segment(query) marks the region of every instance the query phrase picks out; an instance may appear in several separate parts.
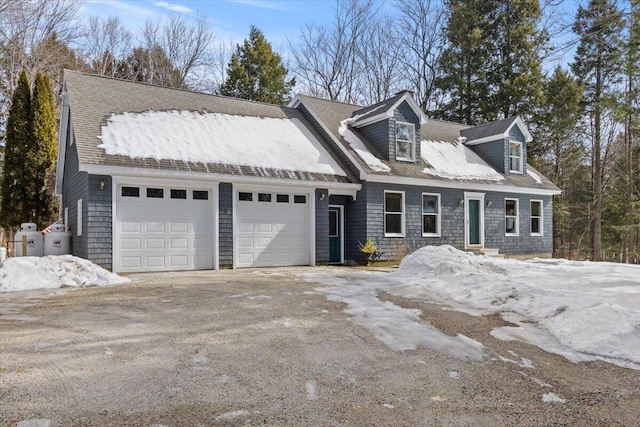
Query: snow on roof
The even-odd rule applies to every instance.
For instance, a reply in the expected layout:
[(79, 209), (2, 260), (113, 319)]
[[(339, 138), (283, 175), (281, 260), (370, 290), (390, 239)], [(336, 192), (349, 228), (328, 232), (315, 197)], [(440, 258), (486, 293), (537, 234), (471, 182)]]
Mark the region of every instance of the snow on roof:
[(429, 166), (423, 170), (423, 173), (451, 179), (481, 180), (496, 181), (504, 180), (503, 176), (485, 162), (475, 153), (469, 148), (458, 142), (450, 142), (423, 140), (421, 143), (421, 157)]
[(0, 292), (12, 292), (39, 289), (49, 289), (69, 287), (106, 286), (130, 281), (129, 279), (121, 277), (102, 268), (87, 260), (70, 255), (61, 256), (29, 257), (10, 258), (4, 261), (0, 267)]
[(527, 169), (527, 173), (530, 177), (534, 179), (537, 184), (542, 184), (542, 180), (540, 176), (528, 168)]
[(132, 158), (152, 158), (158, 160), (180, 160), (186, 162), (221, 164), (258, 167), (346, 176), (345, 172), (326, 151), (310, 131), (297, 118), (290, 119), (244, 116), (215, 113), (203, 113), (183, 110), (179, 111), (150, 111), (142, 113), (128, 113), (113, 115), (109, 118), (106, 126), (102, 126), (101, 137), (102, 143), (97, 147), (105, 149), (107, 155), (120, 155)]
[(340, 135), (349, 143), (352, 148), (365, 163), (373, 170), (379, 172), (389, 172), (392, 170), (373, 154), (369, 150), (356, 134), (348, 128), (348, 124), (358, 118), (358, 116), (348, 119), (342, 121), (338, 130)]

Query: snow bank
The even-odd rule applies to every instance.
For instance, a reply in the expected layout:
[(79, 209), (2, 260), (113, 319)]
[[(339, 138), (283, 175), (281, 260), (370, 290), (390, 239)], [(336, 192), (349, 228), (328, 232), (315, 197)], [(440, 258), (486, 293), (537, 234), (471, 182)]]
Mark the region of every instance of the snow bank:
[(577, 262), (564, 260), (534, 260), (528, 261), (504, 260), (472, 255), (447, 246), (431, 246), (422, 248), (405, 258), (397, 272), (392, 274), (398, 285), (387, 288), (387, 292), (397, 296), (434, 300), (450, 305), (455, 309), (475, 314), (502, 313), (507, 320), (517, 323), (520, 327), (505, 327), (494, 330), (492, 334), (501, 339), (518, 339), (537, 345), (546, 350), (560, 354), (574, 361), (599, 359), (640, 370), (640, 266), (606, 263)]
[(106, 286), (130, 281), (126, 278), (121, 277), (94, 264), (87, 260), (69, 255), (62, 256), (26, 257), (8, 258), (0, 267), (0, 292), (11, 292), (38, 289), (48, 289), (64, 287), (75, 287)]
[(111, 116), (101, 132), (102, 144), (97, 145), (111, 155), (121, 155), (133, 158), (146, 158), (174, 160), (270, 168), (345, 176), (346, 174), (302, 123), (296, 119), (265, 118), (187, 111), (151, 111), (142, 113), (127, 113)]
[(469, 148), (458, 142), (450, 142), (423, 140), (421, 143), (421, 158), (430, 166), (422, 170), (423, 173), (450, 179), (500, 181), (505, 178), (497, 172), (483, 161), (480, 157)]
[(528, 168), (527, 169), (527, 174), (538, 184), (542, 184), (542, 180), (540, 176)]

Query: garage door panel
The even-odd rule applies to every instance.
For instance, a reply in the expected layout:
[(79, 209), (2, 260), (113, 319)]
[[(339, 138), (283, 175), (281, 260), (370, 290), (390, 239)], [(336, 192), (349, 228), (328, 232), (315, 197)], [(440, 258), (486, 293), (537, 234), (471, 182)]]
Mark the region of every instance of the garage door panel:
[[(236, 267), (265, 266), (309, 265), (310, 260), (310, 204), (277, 202), (277, 197), (273, 196), (270, 202), (258, 202), (257, 192), (253, 192), (253, 201), (236, 200), (236, 226), (237, 232)], [(288, 200), (294, 201), (294, 194), (288, 194)], [(273, 194), (284, 195), (282, 191)]]
[[(114, 266), (118, 265), (118, 271), (151, 271), (209, 269), (213, 268), (214, 254), (213, 232), (214, 226), (213, 205), (210, 200), (191, 200), (192, 192), (188, 190), (188, 199), (169, 199), (170, 186), (164, 186), (165, 198), (161, 199), (142, 197), (147, 193), (143, 185), (140, 191), (141, 197), (123, 197), (119, 193), (116, 205), (116, 234), (114, 244), (118, 247), (117, 254), (119, 262), (114, 261)], [(155, 184), (153, 188), (162, 188)]]

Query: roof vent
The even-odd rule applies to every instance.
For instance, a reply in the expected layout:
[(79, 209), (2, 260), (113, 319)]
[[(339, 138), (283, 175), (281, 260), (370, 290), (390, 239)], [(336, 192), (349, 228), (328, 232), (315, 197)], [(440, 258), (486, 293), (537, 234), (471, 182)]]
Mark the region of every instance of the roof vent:
[(402, 90), (401, 90), (397, 92), (396, 92), (395, 96), (401, 95), (405, 93), (409, 93), (413, 99), (414, 97), (414, 91), (406, 89)]

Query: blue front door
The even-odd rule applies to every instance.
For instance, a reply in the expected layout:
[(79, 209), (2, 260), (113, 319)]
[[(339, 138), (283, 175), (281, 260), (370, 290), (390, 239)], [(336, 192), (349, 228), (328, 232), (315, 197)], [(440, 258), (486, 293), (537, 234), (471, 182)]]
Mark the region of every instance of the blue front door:
[(342, 246), (342, 207), (333, 206), (329, 208), (329, 263), (343, 263)]

